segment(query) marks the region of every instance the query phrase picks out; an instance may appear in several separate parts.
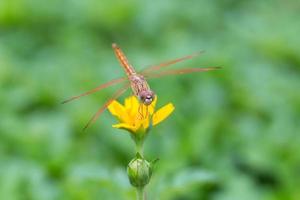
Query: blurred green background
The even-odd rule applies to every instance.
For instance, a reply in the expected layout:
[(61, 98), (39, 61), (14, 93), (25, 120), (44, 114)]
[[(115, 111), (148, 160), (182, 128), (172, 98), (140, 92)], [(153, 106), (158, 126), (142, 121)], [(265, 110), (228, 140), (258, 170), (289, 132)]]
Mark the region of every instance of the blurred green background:
[[(81, 131), (88, 120), (113, 92), (116, 86), (65, 105), (60, 105), (61, 101), (124, 74), (111, 49), (111, 43), (117, 42), (127, 55), (131, 63), (138, 69), (170, 59), (179, 57), (205, 49), (205, 54), (198, 58), (178, 64), (177, 67), (223, 66), (222, 70), (218, 71), (150, 80), (151, 87), (159, 97), (158, 107), (172, 101), (177, 110), (166, 121), (154, 128), (146, 142), (145, 154), (148, 159), (160, 158), (153, 177), (147, 188), (148, 199), (177, 200), (211, 199), (216, 200), (278, 200), (300, 200), (300, 44), (300, 25), (299, 20), (300, 2), (296, 0), (253, 0), (249, 1), (241, 0), (142, 1), (58, 0), (47, 1), (33, 0), (0, 0), (0, 199), (6, 200), (101, 199), (135, 199), (135, 190), (130, 186), (126, 173), (126, 165), (134, 155), (134, 145), (127, 133), (110, 127), (116, 120), (106, 111), (94, 125), (85, 132)], [(130, 91), (118, 100), (130, 95)]]

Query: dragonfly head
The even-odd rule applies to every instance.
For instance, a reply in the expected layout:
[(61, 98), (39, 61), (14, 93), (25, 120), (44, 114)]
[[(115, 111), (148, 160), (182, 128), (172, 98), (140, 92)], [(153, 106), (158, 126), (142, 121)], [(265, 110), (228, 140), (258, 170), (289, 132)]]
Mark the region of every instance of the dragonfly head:
[(147, 106), (151, 104), (155, 97), (155, 95), (153, 91), (149, 90), (144, 90), (146, 91), (141, 91), (139, 97), (140, 101), (145, 105), (147, 105)]

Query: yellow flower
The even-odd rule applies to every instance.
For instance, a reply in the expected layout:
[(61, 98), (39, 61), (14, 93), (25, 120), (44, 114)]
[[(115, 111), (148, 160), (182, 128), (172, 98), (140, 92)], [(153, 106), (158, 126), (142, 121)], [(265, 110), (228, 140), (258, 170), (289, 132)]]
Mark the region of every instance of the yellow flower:
[(155, 126), (164, 120), (174, 111), (174, 107), (172, 103), (169, 103), (161, 108), (155, 112), (155, 107), (157, 100), (157, 96), (150, 106), (146, 106), (139, 102), (135, 96), (132, 96), (125, 99), (125, 104), (123, 105), (116, 101), (114, 101), (108, 106), (108, 110), (109, 110), (111, 114), (118, 118), (120, 123), (113, 125), (114, 128), (125, 129), (132, 133), (136, 133), (141, 131), (146, 132), (150, 126)]

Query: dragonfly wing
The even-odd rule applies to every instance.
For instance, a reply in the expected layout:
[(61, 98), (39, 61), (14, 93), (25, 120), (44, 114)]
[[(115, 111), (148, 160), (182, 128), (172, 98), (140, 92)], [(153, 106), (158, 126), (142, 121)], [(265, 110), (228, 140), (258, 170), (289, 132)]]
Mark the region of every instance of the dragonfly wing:
[(193, 68), (179, 69), (169, 70), (157, 73), (153, 73), (143, 74), (146, 78), (157, 78), (169, 75), (174, 75), (185, 74), (197, 72), (202, 72), (214, 70), (221, 69), (221, 67), (206, 67), (204, 68)]
[(120, 96), (129, 88), (130, 84), (126, 84), (125, 86), (116, 91), (108, 101), (106, 101), (104, 105), (100, 108), (99, 109), (88, 122), (83, 129), (84, 130), (85, 130), (93, 123), (97, 120), (97, 119), (110, 104), (116, 99)]
[(151, 66), (148, 67), (142, 70), (141, 73), (145, 74), (152, 71), (158, 70), (164, 67), (167, 67), (171, 65), (185, 60), (190, 59), (194, 57), (198, 56), (204, 52), (205, 51), (200, 51), (200, 52), (189, 55), (183, 57), (168, 61), (165, 62), (157, 65)]
[(100, 85), (97, 87), (82, 94), (75, 96), (72, 97), (62, 102), (63, 104), (79, 98), (96, 92), (108, 87), (124, 81), (128, 79), (126, 77), (122, 77), (122, 78), (115, 79), (101, 85)]

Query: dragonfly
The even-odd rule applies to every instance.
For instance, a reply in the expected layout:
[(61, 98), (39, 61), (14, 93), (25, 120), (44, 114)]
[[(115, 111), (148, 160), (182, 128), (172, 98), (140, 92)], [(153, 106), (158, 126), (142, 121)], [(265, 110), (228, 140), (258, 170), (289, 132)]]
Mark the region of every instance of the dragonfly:
[(187, 74), (189, 73), (202, 72), (220, 69), (220, 67), (189, 68), (177, 69), (165, 69), (172, 65), (198, 56), (203, 53), (203, 51), (175, 59), (167, 61), (157, 65), (153, 65), (146, 68), (139, 72), (137, 72), (134, 68), (129, 62), (123, 51), (121, 49), (116, 43), (113, 43), (112, 46), (116, 57), (125, 71), (126, 76), (119, 78), (114, 79), (110, 81), (100, 85), (88, 91), (76, 96), (74, 96), (62, 102), (63, 104), (102, 90), (111, 86), (123, 83), (122, 87), (113, 93), (113, 94), (98, 110), (92, 117), (85, 126), (83, 130), (87, 129), (90, 125), (94, 123), (98, 118), (114, 100), (120, 97), (124, 93), (131, 87), (133, 94), (137, 97), (141, 104), (148, 106), (152, 103), (155, 98), (156, 94), (151, 90), (147, 80), (153, 78), (160, 78), (169, 75)]

